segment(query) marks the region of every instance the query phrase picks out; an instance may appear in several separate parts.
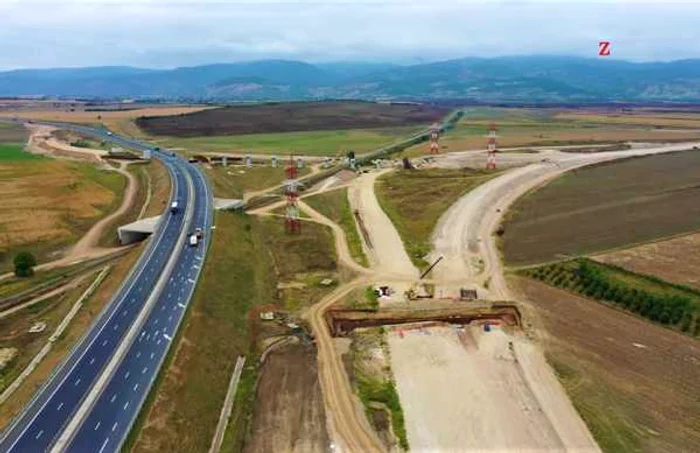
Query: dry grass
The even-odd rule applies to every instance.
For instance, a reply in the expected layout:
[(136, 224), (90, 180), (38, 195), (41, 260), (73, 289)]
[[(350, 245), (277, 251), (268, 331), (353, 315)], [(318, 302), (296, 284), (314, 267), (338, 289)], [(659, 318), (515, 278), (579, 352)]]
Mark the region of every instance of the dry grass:
[(514, 206), (506, 221), (503, 248), (507, 262), (518, 265), (557, 260), (568, 256), (586, 254), (688, 232), (700, 228), (700, 204), (697, 199), (700, 191), (700, 152), (685, 152), (637, 158), (589, 167), (570, 172), (520, 199)]
[(170, 198), (171, 188), (171, 182), (169, 173), (164, 164), (157, 160), (152, 160), (147, 168), (151, 189), (151, 198), (147, 207), (144, 213), (145, 218), (160, 215), (167, 207), (168, 202)]
[(0, 219), (0, 265), (7, 267), (11, 253), (19, 248), (27, 249), (37, 254), (40, 261), (45, 260), (53, 252), (63, 246), (78, 239), (96, 221), (116, 208), (121, 202), (120, 196), (126, 184), (125, 178), (116, 172), (104, 171), (90, 165), (43, 158), (21, 161), (3, 161), (0, 165), (0, 199), (4, 200)]
[(202, 106), (171, 106), (139, 108), (131, 110), (99, 111), (86, 111), (79, 107), (72, 111), (68, 109), (58, 109), (47, 106), (43, 107), (39, 106), (39, 108), (27, 110), (21, 108), (0, 110), (0, 117), (9, 118), (20, 117), (40, 121), (58, 121), (85, 124), (103, 125), (117, 133), (128, 136), (145, 136), (135, 124), (134, 120), (141, 117), (178, 115), (197, 112), (209, 108)]
[(475, 187), (494, 177), (497, 173), (466, 169), (462, 170), (444, 169), (421, 169), (419, 170), (402, 170), (390, 173), (378, 179), (375, 188), (379, 203), (395, 225), (406, 247), (408, 254), (416, 266), (424, 267), (428, 264), (423, 258), (431, 250), (430, 237), (441, 215), (463, 195)]
[(700, 234), (691, 234), (667, 240), (654, 242), (630, 248), (595, 256), (595, 260), (613, 264), (641, 274), (654, 275), (668, 281), (693, 287), (700, 289)]
[[(0, 427), (4, 427), (14, 416), (30, 399), (56, 367), (66, 356), (75, 343), (84, 333), (111, 298), (126, 277), (130, 269), (142, 251), (142, 247), (138, 247), (117, 261), (110, 273), (93, 295), (84, 304), (68, 327), (49, 353), (39, 365), (3, 405), (3, 409), (0, 413)], [(68, 305), (73, 304), (81, 292), (76, 290), (63, 302)], [(50, 326), (47, 330), (48, 336), (53, 329)], [(59, 309), (65, 310), (66, 306)]]
[[(142, 428), (134, 440), (133, 452), (188, 452), (208, 450), (237, 354), (248, 356), (225, 441), (224, 451), (241, 451), (252, 413), (255, 394), (256, 358), (259, 342), (264, 333), (257, 318), (258, 305), (280, 309), (300, 308), (297, 303), (307, 305), (320, 296), (323, 290), (311, 281), (321, 275), (333, 275), (335, 265), (332, 236), (323, 226), (303, 224), (301, 235), (285, 236), (280, 218), (258, 219), (241, 214), (218, 213), (209, 256), (188, 313), (177, 340), (177, 347), (153, 391), (153, 403), (144, 410), (141, 422)], [(300, 289), (277, 291), (276, 282), (299, 279), (310, 286)]]
[(700, 384), (700, 344), (695, 340), (598, 303), (532, 280), (515, 278), (516, 285), (537, 310), (549, 335), (547, 349), (548, 357), (564, 386), (604, 452), (700, 452)]

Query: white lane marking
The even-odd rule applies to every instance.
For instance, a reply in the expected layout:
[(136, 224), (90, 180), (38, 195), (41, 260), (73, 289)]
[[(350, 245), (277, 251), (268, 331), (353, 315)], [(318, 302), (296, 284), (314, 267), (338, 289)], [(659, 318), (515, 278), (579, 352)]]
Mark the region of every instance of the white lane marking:
[(126, 380), (126, 378), (127, 380), (130, 375), (130, 371), (127, 371), (124, 376), (125, 381)]
[(113, 425), (112, 429), (110, 430), (113, 432), (115, 431), (118, 425), (118, 422), (115, 422)]
[(147, 372), (148, 368), (149, 367), (144, 367), (142, 371), (142, 374), (145, 374)]
[(158, 346), (161, 342), (161, 339), (158, 339), (156, 343)]
[(168, 321), (172, 321), (173, 316), (171, 314), (168, 318)]
[(188, 278), (188, 282), (191, 283), (195, 283), (195, 280), (194, 280), (190, 278), (189, 280)]
[(76, 386), (81, 382), (81, 378), (78, 378), (75, 382), (74, 386), (75, 385)]
[(62, 401), (57, 407), (57, 411), (60, 411), (64, 404)]
[(186, 306), (184, 304), (180, 303), (177, 304), (177, 305), (182, 308), (186, 308)]
[(136, 355), (136, 358), (139, 358), (141, 356), (141, 352), (139, 350)]
[(107, 344), (108, 340), (106, 339), (102, 342), (102, 346), (105, 346)]
[(171, 341), (172, 339), (173, 338), (168, 335), (164, 333), (163, 336), (166, 340)]
[(152, 352), (150, 355), (150, 359), (153, 359), (155, 354)]
[(123, 409), (124, 410), (126, 410), (128, 407), (130, 403), (130, 401), (128, 401), (124, 404)]
[(89, 362), (90, 365), (94, 363), (95, 360), (94, 357), (92, 357)]
[(115, 393), (110, 400), (110, 403), (113, 403), (115, 400), (117, 396), (117, 394)]
[(95, 431), (100, 427), (101, 423), (101, 421), (98, 421), (94, 428)]
[(35, 439), (37, 439), (38, 440), (42, 435), (44, 431), (42, 430), (41, 429), (35, 437)]
[(104, 450), (106, 446), (109, 441), (109, 437), (107, 437), (103, 443), (98, 453), (103, 453)]
[(117, 330), (117, 329), (119, 326), (118, 322), (117, 324), (116, 322), (113, 328), (113, 330)]

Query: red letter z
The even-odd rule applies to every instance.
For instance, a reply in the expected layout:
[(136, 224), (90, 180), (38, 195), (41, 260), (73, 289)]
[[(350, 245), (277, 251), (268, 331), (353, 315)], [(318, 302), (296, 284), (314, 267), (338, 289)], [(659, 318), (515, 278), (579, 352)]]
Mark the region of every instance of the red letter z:
[(608, 41), (600, 41), (599, 44), (599, 56), (609, 56), (610, 54), (610, 42)]

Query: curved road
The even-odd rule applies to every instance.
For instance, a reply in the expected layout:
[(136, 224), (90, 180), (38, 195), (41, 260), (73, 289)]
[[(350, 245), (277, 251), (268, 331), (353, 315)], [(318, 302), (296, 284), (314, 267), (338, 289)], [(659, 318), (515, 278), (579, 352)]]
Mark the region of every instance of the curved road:
[[(75, 451), (117, 451), (125, 438), (156, 376), (190, 299), (206, 253), (206, 241), (193, 248), (184, 246), (186, 235), (198, 226), (209, 232), (212, 221), (212, 198), (202, 173), (183, 159), (159, 151), (153, 155), (164, 162), (170, 172), (173, 183), (172, 200), (178, 200), (181, 208), (177, 213), (166, 212), (137, 264), (93, 325), (22, 412), (3, 433), (0, 442), (0, 452)], [(148, 145), (108, 134), (103, 130), (80, 126), (52, 123), (60, 127), (71, 129), (128, 147), (140, 150), (149, 149)], [(89, 425), (108, 408), (115, 420), (109, 424), (107, 437), (93, 437), (102, 430)], [(111, 404), (115, 394), (124, 400), (118, 413)], [(138, 334), (131, 337), (136, 327), (140, 327)], [(93, 436), (85, 436), (88, 426)]]

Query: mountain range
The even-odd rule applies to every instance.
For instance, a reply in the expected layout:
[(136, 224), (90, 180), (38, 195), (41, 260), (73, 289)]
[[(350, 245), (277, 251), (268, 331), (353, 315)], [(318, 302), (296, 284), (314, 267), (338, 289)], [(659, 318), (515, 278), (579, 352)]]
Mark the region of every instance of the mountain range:
[(661, 101), (700, 102), (700, 59), (665, 62), (638, 63), (602, 58), (594, 59), (557, 56), (524, 56), (520, 57), (467, 58), (407, 66), (378, 63), (350, 62), (315, 64), (285, 60), (264, 60), (252, 62), (217, 64), (169, 69), (149, 69), (129, 67), (104, 67), (61, 69), (28, 69), (0, 72), (0, 97), (43, 96), (88, 98), (175, 99), (241, 101), (346, 98), (365, 99), (458, 99), (491, 102), (656, 102)]

